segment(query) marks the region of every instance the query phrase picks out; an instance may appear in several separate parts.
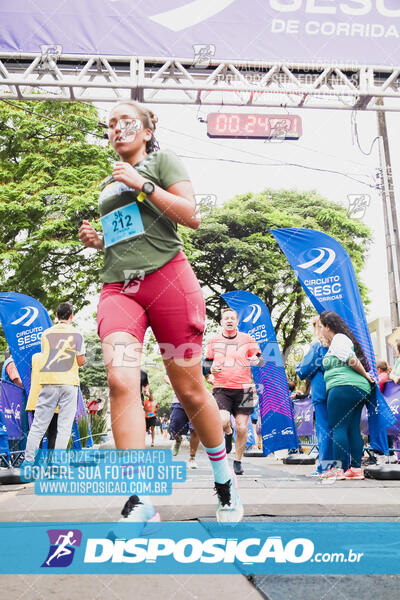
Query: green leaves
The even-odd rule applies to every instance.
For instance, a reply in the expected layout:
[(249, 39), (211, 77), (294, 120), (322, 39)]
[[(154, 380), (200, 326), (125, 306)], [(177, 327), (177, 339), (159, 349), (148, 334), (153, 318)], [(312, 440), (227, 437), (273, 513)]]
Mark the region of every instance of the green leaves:
[(84, 218), (98, 225), (97, 206), (100, 182), (111, 171), (110, 158), (112, 154), (103, 141), (96, 108), (85, 103), (35, 102), (13, 102), (0, 104), (0, 257), (2, 268), (0, 272), (0, 290), (21, 292), (35, 296), (51, 313), (61, 300), (71, 299), (77, 310), (87, 303), (86, 295), (89, 287), (97, 283), (101, 260), (100, 253), (85, 251), (78, 238), (78, 229)]

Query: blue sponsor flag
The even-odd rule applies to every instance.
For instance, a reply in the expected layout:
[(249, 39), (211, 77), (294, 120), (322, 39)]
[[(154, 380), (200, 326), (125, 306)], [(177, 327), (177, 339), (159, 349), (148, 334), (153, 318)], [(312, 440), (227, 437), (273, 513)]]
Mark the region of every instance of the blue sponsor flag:
[(43, 331), (52, 325), (51, 320), (46, 310), (40, 302), (33, 298), (23, 294), (11, 292), (0, 293), (0, 318), (4, 333), (14, 361), (27, 395), (29, 395), (31, 378), (31, 369), (32, 355), (41, 351), (41, 336)]
[[(328, 310), (333, 311), (340, 315), (354, 334), (361, 345), (375, 379), (378, 380), (374, 351), (352, 262), (348, 254), (337, 240), (324, 233), (310, 229), (293, 228), (272, 229), (271, 231), (289, 262), (295, 274), (318, 313)], [(388, 454), (388, 447), (386, 429), (396, 421), (377, 384), (373, 390), (368, 407), (368, 417), (371, 447)]]
[(265, 456), (276, 450), (295, 447), (299, 445), (294, 421), (293, 408), (282, 358), (268, 309), (259, 297), (247, 291), (233, 291), (221, 295), (229, 306), (239, 314), (239, 330), (252, 336), (258, 343), (262, 352), (264, 362), (263, 366), (252, 367), (253, 377), (257, 387), (261, 418), (261, 431), (263, 443), (263, 455)]
[[(43, 331), (52, 326), (52, 322), (47, 311), (40, 302), (33, 298), (23, 294), (11, 292), (0, 293), (0, 319), (9, 348), (27, 395), (29, 395), (31, 379), (32, 355), (41, 351), (41, 338)], [(79, 435), (78, 423), (75, 418), (73, 429), (74, 447), (80, 447)], [(93, 444), (89, 427), (87, 447)], [(77, 409), (82, 411), (82, 406)], [(80, 403), (83, 404), (81, 396)]]

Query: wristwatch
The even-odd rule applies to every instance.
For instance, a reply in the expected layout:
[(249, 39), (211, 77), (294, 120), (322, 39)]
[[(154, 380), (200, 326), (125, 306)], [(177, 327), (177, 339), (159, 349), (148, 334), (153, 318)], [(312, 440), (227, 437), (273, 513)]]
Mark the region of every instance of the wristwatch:
[(143, 185), (141, 189), (142, 192), (148, 196), (152, 194), (154, 192), (155, 188), (155, 187), (153, 183), (149, 181), (146, 181)]

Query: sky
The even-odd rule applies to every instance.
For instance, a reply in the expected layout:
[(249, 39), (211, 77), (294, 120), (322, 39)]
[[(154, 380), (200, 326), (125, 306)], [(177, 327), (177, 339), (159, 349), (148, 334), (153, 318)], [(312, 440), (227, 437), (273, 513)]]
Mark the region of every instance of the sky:
[[(191, 106), (154, 104), (150, 106), (159, 118), (156, 135), (162, 148), (170, 148), (182, 158), (188, 170), (197, 194), (213, 194), (219, 206), (237, 194), (249, 192), (260, 192), (267, 187), (306, 190), (314, 190), (331, 201), (349, 207), (349, 195), (363, 195), (365, 202), (370, 203), (361, 219), (372, 230), (373, 239), (362, 275), (362, 279), (369, 289), (371, 302), (367, 309), (368, 321), (381, 317), (389, 317), (390, 312), (381, 193), (369, 186), (375, 184), (376, 169), (379, 165), (378, 143), (375, 143), (369, 156), (364, 156), (354, 140), (351, 110), (306, 109), (294, 111), (302, 118), (303, 134), (299, 140), (273, 142), (261, 140), (209, 139), (207, 135), (205, 121), (209, 112), (217, 112), (221, 108), (210, 106), (203, 107)], [(377, 118), (375, 112), (357, 112), (357, 119), (359, 142), (363, 151), (369, 153), (374, 139), (377, 135)], [(399, 197), (399, 179), (395, 167), (400, 161), (400, 145), (397, 139), (400, 123), (400, 115), (396, 113), (386, 113), (392, 166), (394, 171), (395, 194)], [(89, 326), (88, 318), (96, 309), (96, 300), (90, 306), (77, 315), (77, 322), (86, 328), (93, 328), (94, 322)], [(252, 107), (251, 112), (286, 115), (287, 110)], [(104, 119), (112, 103), (99, 104), (100, 118)], [(246, 112), (249, 108), (224, 107), (221, 112)], [(288, 166), (284, 163), (295, 163), (309, 168)], [(325, 171), (338, 171), (342, 175)]]

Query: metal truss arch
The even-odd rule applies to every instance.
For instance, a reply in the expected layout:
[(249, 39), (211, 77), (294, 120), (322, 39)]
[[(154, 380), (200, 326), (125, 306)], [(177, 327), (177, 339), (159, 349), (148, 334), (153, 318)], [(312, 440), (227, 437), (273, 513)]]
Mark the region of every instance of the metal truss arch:
[[(0, 98), (26, 100), (57, 99), (67, 101), (107, 102), (124, 99), (136, 99), (144, 103), (273, 107), (356, 110), (373, 111), (377, 110), (400, 111), (400, 67), (382, 67), (345, 64), (296, 64), (262, 61), (234, 61), (210, 60), (208, 64), (197, 64), (194, 60), (173, 58), (75, 55), (28, 54), (2, 53), (0, 57)], [(383, 108), (380, 103), (385, 98)]]

